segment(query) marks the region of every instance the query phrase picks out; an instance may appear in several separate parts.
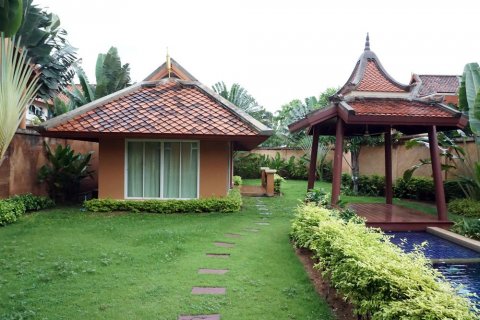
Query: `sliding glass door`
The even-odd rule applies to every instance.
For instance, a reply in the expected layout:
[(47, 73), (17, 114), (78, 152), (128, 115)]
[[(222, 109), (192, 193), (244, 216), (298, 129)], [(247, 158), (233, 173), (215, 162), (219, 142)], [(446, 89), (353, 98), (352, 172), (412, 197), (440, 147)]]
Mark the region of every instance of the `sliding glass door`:
[(166, 198), (175, 199), (180, 198), (185, 199), (198, 197), (198, 159), (199, 155), (198, 150), (198, 142), (156, 141), (139, 141), (129, 140), (127, 143), (126, 185), (128, 198)]

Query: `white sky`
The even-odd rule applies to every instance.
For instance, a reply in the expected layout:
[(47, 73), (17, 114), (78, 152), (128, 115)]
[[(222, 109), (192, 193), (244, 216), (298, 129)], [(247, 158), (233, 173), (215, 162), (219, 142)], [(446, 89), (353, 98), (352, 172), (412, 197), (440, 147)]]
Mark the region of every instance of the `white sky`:
[(79, 49), (79, 55), (83, 60), (83, 66), (91, 82), (95, 82), (94, 71), (97, 54), (108, 50), (110, 46), (116, 46), (123, 63), (130, 62), (132, 80), (140, 81), (165, 61), (167, 46), (172, 57), (204, 84), (210, 86), (221, 79), (229, 85), (236, 82), (243, 86), (268, 110), (274, 111), (294, 99), (317, 95), (327, 88), (341, 86), (348, 78), (358, 57), (363, 51), (366, 32), (370, 33), (371, 48), (377, 55), (388, 72), (401, 83), (408, 83), (412, 72), (423, 74), (461, 74), (464, 64), (480, 60), (480, 30), (478, 26), (478, 15), (480, 4), (477, 0), (438, 1), (424, 0), (371, 1), (319, 0), (274, 1), (250, 0), (235, 1), (225, 0), (138, 0), (134, 1), (92, 0), (73, 1), (59, 0), (33, 0), (39, 5), (60, 16), (63, 27), (68, 31), (70, 43)]

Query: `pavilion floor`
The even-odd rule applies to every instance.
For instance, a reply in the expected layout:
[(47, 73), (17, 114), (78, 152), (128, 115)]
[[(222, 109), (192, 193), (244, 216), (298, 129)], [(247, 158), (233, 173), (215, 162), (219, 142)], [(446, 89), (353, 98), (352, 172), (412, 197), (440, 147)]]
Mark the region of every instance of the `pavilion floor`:
[(383, 204), (349, 204), (349, 207), (355, 210), (358, 215), (367, 219), (367, 226), (380, 228), (385, 231), (425, 231), (427, 227), (437, 227), (445, 229), (448, 229), (454, 224), (449, 221), (439, 221), (436, 216), (427, 214), (411, 209), (395, 205)]

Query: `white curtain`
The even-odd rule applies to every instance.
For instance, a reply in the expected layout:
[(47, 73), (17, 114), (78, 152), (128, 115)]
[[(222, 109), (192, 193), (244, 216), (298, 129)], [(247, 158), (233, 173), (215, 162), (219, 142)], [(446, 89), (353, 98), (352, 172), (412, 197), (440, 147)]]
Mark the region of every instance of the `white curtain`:
[(197, 143), (193, 142), (183, 142), (181, 152), (181, 198), (197, 198), (197, 164), (198, 154)]
[(164, 145), (164, 185), (163, 184), (164, 192), (164, 198), (180, 198), (180, 155), (181, 149), (180, 147), (181, 143), (177, 142), (165, 142)]
[(127, 181), (128, 179), (127, 189), (128, 189), (127, 193), (128, 197), (143, 197), (143, 143), (133, 142), (128, 142), (127, 148), (128, 150), (128, 155), (127, 159), (128, 163), (128, 174)]
[(160, 187), (161, 157), (161, 142), (145, 142), (144, 145), (145, 150), (144, 165), (144, 197), (153, 198), (157, 198), (161, 197)]

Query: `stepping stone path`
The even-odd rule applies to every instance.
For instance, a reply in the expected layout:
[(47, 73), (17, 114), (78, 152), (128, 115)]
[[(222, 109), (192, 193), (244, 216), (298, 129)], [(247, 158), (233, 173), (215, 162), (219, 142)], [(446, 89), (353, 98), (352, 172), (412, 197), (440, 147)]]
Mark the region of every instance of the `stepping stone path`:
[(202, 316), (198, 315), (199, 316), (182, 316), (178, 317), (178, 320), (220, 320), (220, 315), (218, 314), (209, 314), (211, 315), (206, 315)]
[[(191, 294), (198, 295), (226, 295), (226, 288), (222, 287), (192, 287)], [(211, 314), (209, 315), (180, 315), (177, 320), (220, 320), (220, 314)], [(262, 220), (268, 219), (265, 215), (271, 215), (267, 206), (263, 202), (263, 198), (257, 196), (255, 206), (256, 206), (260, 215), (263, 215)], [(229, 269), (216, 269), (200, 268), (198, 270), (198, 274), (224, 275), (229, 272)], [(206, 253), (206, 256), (213, 258), (221, 258), (226, 259), (230, 257), (230, 253)], [(215, 246), (229, 248), (235, 247), (235, 243), (218, 241), (213, 243)], [(228, 238), (241, 238), (242, 234), (232, 233), (225, 233), (224, 236)], [(255, 232), (259, 232), (261, 229), (249, 228), (245, 228), (244, 231)], [(267, 222), (254, 222), (258, 225), (271, 225)]]
[(205, 254), (209, 257), (216, 258), (229, 258), (230, 256), (230, 254), (226, 254), (220, 253), (222, 254), (212, 253), (209, 253)]
[(214, 245), (220, 247), (232, 248), (236, 245), (234, 243), (220, 242), (214, 242)]
[(243, 236), (240, 234), (231, 233), (227, 233), (223, 235), (226, 237), (231, 238), (239, 238)]
[(220, 320), (220, 315), (218, 314), (213, 314), (211, 315), (183, 315), (178, 317), (178, 320)]
[(198, 270), (198, 274), (216, 274), (221, 275), (225, 274), (230, 270), (226, 269), (207, 269), (203, 268)]
[(203, 294), (220, 295), (224, 295), (226, 292), (226, 288), (220, 287), (193, 287), (191, 293), (196, 295)]

